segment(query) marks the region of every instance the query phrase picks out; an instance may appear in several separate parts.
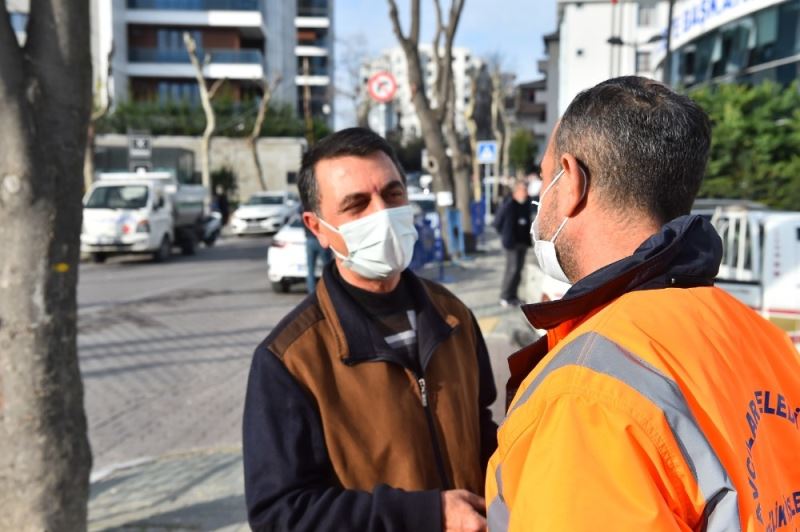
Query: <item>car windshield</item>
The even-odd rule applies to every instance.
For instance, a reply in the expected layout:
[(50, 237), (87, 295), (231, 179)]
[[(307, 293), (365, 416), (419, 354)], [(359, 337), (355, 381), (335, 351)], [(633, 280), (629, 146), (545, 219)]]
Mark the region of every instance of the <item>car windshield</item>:
[(283, 196), (252, 196), (246, 203), (246, 205), (280, 205), (284, 203), (284, 199)]
[(102, 186), (95, 188), (85, 205), (86, 208), (123, 209), (139, 209), (143, 208), (147, 205), (148, 197), (148, 187), (144, 185), (120, 185), (116, 186)]

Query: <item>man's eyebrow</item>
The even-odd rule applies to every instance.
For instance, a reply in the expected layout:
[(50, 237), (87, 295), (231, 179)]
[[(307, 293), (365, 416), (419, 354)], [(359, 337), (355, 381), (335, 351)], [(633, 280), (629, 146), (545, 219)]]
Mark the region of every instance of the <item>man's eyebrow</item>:
[[(338, 208), (338, 212), (341, 213), (346, 211), (353, 206), (361, 202), (369, 202), (371, 194), (366, 192), (354, 192), (344, 197), (341, 201)], [(381, 189), (380, 194), (384, 195), (399, 187), (403, 190), (405, 190), (405, 186), (402, 181), (395, 179), (387, 184)]]
[(403, 183), (399, 180), (395, 179), (389, 183), (381, 189), (381, 194), (384, 194), (388, 192), (392, 191), (396, 188), (399, 187), (405, 190), (405, 187)]
[(339, 205), (338, 210), (339, 213), (343, 213), (353, 206), (359, 203), (364, 201), (369, 202), (370, 194), (365, 192), (358, 192), (349, 194), (343, 198)]

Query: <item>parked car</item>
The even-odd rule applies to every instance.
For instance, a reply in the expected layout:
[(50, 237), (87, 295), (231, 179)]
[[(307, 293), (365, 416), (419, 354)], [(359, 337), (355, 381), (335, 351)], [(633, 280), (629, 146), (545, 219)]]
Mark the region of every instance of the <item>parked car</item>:
[(292, 192), (283, 191), (281, 192), (263, 192), (255, 194), (249, 198), (247, 202), (238, 208), (231, 217), (231, 230), (235, 235), (274, 233), (287, 223), (296, 210), (299, 203), (298, 197)]
[[(305, 249), (306, 236), (304, 225), (300, 216), (294, 215), (274, 236), (267, 255), (268, 278), (274, 291), (284, 293), (288, 292), (293, 284), (305, 282), (307, 271), (306, 248)], [(317, 273), (321, 272), (321, 268), (317, 268)]]

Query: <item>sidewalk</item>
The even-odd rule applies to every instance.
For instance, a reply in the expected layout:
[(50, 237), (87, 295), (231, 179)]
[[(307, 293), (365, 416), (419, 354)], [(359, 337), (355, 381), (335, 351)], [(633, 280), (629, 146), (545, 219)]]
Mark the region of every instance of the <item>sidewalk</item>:
[[(216, 448), (139, 460), (102, 471), (93, 471), (89, 509), (89, 529), (95, 531), (105, 530), (154, 532), (184, 530), (216, 530), (228, 532), (248, 530), (244, 500), (241, 448)], [(491, 358), (498, 395), (493, 410), (496, 421), (502, 420), (505, 396), (504, 387), (509, 374), (505, 358), (517, 349), (509, 340), (513, 330), (528, 328), (519, 309), (499, 307), (500, 283), (504, 267), (504, 258), (498, 239), (492, 233), (480, 254), (458, 264), (447, 264), (444, 269), (445, 286), (465, 302), (473, 311), (484, 335)], [(420, 274), (437, 281), (440, 273), (438, 265), (429, 265)]]

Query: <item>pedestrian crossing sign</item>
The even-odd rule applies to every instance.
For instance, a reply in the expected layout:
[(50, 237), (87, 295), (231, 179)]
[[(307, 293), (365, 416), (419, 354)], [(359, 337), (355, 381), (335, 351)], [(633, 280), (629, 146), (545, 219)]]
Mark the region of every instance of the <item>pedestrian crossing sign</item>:
[(497, 162), (497, 141), (479, 141), (477, 145), (477, 156), (479, 164), (493, 164)]

